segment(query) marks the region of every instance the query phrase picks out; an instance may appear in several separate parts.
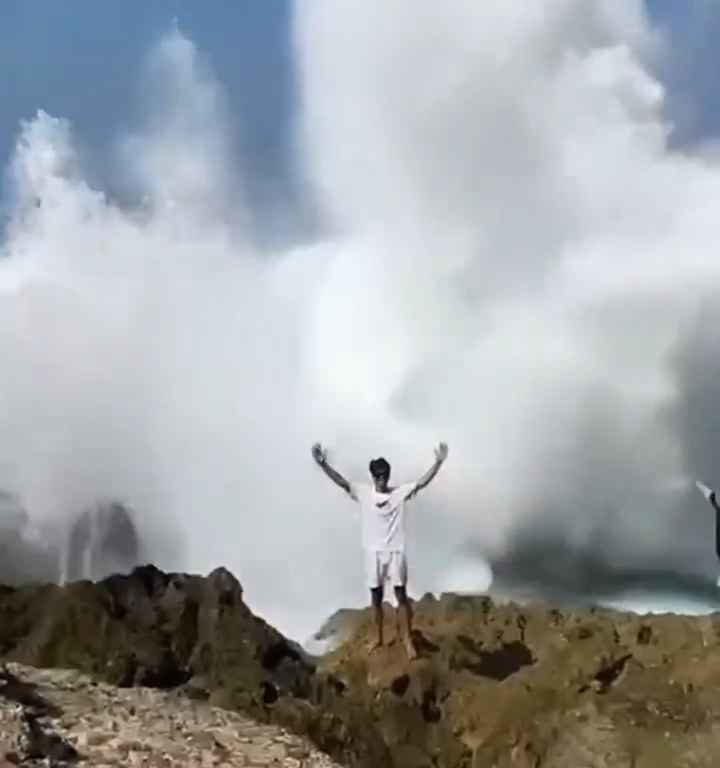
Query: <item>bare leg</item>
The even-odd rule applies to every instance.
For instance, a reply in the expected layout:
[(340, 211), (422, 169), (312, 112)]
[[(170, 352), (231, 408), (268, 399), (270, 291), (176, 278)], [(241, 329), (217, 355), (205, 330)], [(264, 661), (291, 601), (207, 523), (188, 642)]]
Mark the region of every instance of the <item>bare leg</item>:
[(373, 609), (376, 632), (376, 636), (375, 640), (371, 642), (369, 649), (370, 654), (377, 649), (382, 647), (384, 643), (383, 632), (383, 622), (384, 618), (383, 613), (383, 586), (371, 589), (371, 597)]
[(398, 603), (397, 613), (402, 617), (404, 625), (404, 637), (403, 639), (407, 655), (409, 659), (415, 659), (418, 655), (412, 637), (412, 608), (407, 596), (406, 588), (403, 586), (399, 587), (395, 587), (395, 593)]

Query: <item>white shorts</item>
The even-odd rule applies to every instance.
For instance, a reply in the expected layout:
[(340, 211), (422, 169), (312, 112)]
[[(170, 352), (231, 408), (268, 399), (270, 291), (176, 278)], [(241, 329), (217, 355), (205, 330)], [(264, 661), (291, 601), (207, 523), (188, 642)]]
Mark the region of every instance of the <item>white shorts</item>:
[(407, 583), (407, 561), (405, 553), (401, 551), (365, 551), (367, 586), (372, 589), (384, 586), (385, 582), (389, 581), (393, 587), (404, 587)]

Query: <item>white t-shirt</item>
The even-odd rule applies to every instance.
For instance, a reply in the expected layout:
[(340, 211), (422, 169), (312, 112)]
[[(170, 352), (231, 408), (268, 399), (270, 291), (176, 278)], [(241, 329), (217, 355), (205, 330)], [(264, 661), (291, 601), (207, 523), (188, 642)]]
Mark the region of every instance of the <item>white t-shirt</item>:
[(416, 488), (416, 483), (409, 483), (391, 489), (389, 493), (379, 493), (372, 483), (351, 483), (351, 497), (360, 504), (363, 545), (368, 551), (405, 552), (405, 505), (407, 498)]

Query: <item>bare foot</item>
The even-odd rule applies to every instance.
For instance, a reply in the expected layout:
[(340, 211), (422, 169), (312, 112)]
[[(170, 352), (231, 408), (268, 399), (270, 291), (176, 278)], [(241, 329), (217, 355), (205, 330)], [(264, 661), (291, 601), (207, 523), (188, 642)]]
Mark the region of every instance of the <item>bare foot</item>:
[(413, 660), (418, 658), (418, 654), (413, 641), (411, 637), (407, 637), (404, 643), (406, 652), (409, 660)]

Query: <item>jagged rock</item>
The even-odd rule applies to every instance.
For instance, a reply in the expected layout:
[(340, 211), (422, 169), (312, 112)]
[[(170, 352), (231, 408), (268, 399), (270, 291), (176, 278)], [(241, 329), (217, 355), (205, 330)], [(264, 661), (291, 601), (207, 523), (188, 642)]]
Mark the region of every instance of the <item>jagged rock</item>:
[(680, 766), (716, 766), (720, 761), (720, 729), (714, 710), (720, 671), (720, 617), (638, 616), (603, 609), (568, 614), (542, 606), (496, 605), (488, 598), (446, 595), (439, 600), (426, 598), (416, 604), (416, 641), (421, 658), (409, 663), (397, 641), (368, 657), (366, 651), (372, 630), (369, 613), (359, 611), (353, 620), (361, 624), (354, 637), (319, 663), (318, 675), (330, 697), (339, 684), (344, 699), (361, 701), (391, 752), (393, 765), (411, 768), (436, 765), (457, 768), (477, 765), (544, 768), (586, 765), (601, 768), (676, 768)]
[(294, 653), (283, 636), (253, 614), (243, 602), (241, 586), (228, 572), (216, 571), (208, 579), (182, 574), (167, 575), (150, 565), (135, 569), (130, 576), (115, 575), (99, 583), (79, 582), (62, 587), (51, 585), (5, 588), (0, 595), (0, 655), (26, 664), (44, 667), (68, 666), (92, 673), (120, 686), (141, 685), (168, 688), (185, 683), (193, 676), (206, 676), (211, 688), (241, 689), (248, 705), (262, 700), (262, 683), (272, 684), (280, 693), (296, 694), (308, 690), (312, 669)]
[(334, 715), (312, 701), (316, 679), (314, 667), (296, 646), (250, 611), (243, 601), (242, 587), (231, 573), (220, 568), (206, 578), (184, 574), (166, 574), (151, 565), (135, 569), (129, 576), (115, 575), (95, 584), (83, 580), (62, 587), (51, 585), (0, 588), (0, 659), (43, 668), (75, 668), (122, 688), (138, 686), (180, 690), (195, 701), (205, 699), (211, 705), (245, 712), (260, 720), (293, 726), (298, 733), (309, 734), (318, 745), (343, 761), (368, 768), (388, 766), (387, 751), (379, 735), (363, 735), (369, 722), (362, 712), (351, 706)]
[[(73, 667), (122, 687), (119, 696), (131, 695), (133, 685), (169, 690), (152, 695), (177, 697), (191, 706), (238, 710), (263, 723), (273, 722), (305, 736), (344, 765), (365, 768), (469, 768), (473, 766), (552, 768), (587, 765), (596, 768), (666, 768), (715, 766), (720, 763), (720, 728), (715, 712), (720, 675), (720, 617), (640, 616), (607, 610), (563, 611), (543, 605), (494, 604), (488, 597), (428, 596), (415, 603), (417, 660), (409, 663), (397, 642), (367, 657), (371, 628), (369, 611), (343, 614), (342, 625), (355, 627), (353, 634), (333, 652), (313, 663), (298, 647), (249, 611), (239, 582), (221, 568), (206, 578), (184, 574), (167, 574), (146, 565), (127, 576), (114, 576), (102, 582), (0, 589), (0, 658), (42, 667)], [(72, 744), (83, 755), (92, 744)]]

